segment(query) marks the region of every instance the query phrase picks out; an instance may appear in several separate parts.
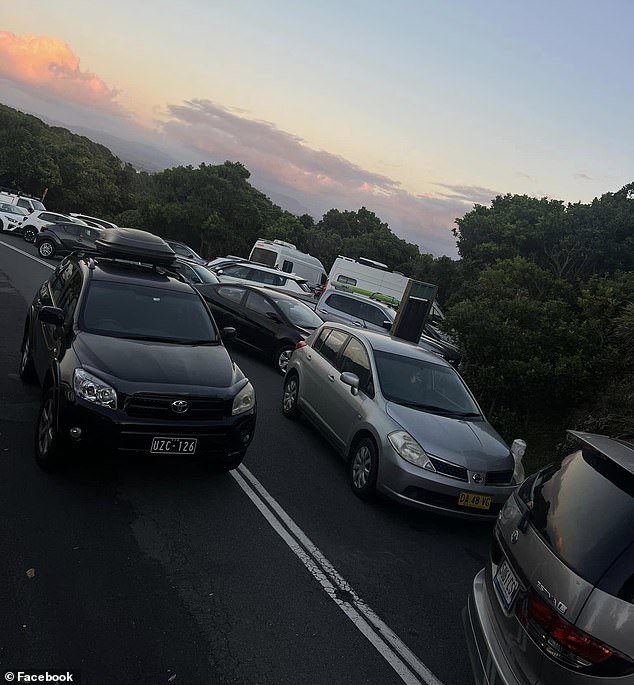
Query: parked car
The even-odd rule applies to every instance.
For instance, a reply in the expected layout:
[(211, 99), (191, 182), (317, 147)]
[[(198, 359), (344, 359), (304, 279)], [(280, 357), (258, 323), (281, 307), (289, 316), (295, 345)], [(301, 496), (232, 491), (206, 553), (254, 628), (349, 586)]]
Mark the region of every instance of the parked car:
[(299, 342), (288, 365), (282, 396), (282, 411), (287, 418), (295, 418), (302, 412), (329, 439), (335, 448), (348, 462), (348, 475), (352, 491), (361, 498), (371, 498), (377, 490), (398, 501), (427, 510), (480, 519), (494, 519), (523, 476), (520, 451), (523, 442), (513, 443), (517, 458), (486, 419), (466, 384), (450, 364), (416, 345), (382, 334), (334, 323), (326, 323), (305, 341)]
[[(336, 321), (375, 331), (385, 332), (391, 329), (396, 317), (396, 310), (387, 304), (356, 293), (340, 291), (334, 288), (328, 288), (321, 296), (317, 304), (316, 311), (325, 321)], [(460, 350), (453, 344), (435, 335), (429, 335), (427, 325), (425, 331), (418, 343), (422, 348), (439, 355), (457, 367), (462, 357)]]
[(177, 256), (184, 258), (201, 265), (206, 265), (208, 262), (199, 255), (190, 247), (184, 243), (172, 240), (166, 240), (165, 242), (170, 246)]
[(463, 617), (476, 682), (506, 685), (547, 685), (634, 684), (634, 445), (599, 435), (568, 431), (580, 444), (580, 449), (534, 474), (509, 498), (495, 527), (489, 563), (475, 578)]
[(68, 215), (73, 218), (78, 219), (90, 226), (94, 226), (100, 228), (107, 228), (105, 229), (117, 228), (117, 225), (104, 219), (99, 218), (79, 213), (74, 213), (72, 212)]
[(250, 348), (263, 354), (270, 360), (277, 371), (284, 375), (296, 343), (306, 339), (312, 331), (324, 322), (306, 305), (289, 295), (263, 287), (230, 283), (222, 283), (218, 285), (197, 285), (198, 289), (208, 304), (217, 322), (222, 326), (235, 328), (237, 340)]
[(206, 267), (182, 258), (176, 258), (175, 262), (170, 267), (170, 269), (179, 273), (190, 283), (194, 285), (205, 284), (218, 284), (220, 281), (216, 275)]
[(35, 441), (36, 462), (45, 470), (59, 467), (71, 447), (82, 447), (82, 460), (90, 457), (97, 446), (124, 453), (134, 452), (202, 457), (220, 471), (235, 468), (242, 460), (254, 434), (256, 416), (255, 389), (229, 355), (222, 341), (236, 331), (220, 331), (199, 293), (178, 274), (168, 274), (175, 255), (162, 239), (142, 231), (120, 228), (115, 231), (104, 230), (95, 245), (102, 255), (97, 259), (74, 254), (63, 259), (48, 281), (39, 288), (26, 317), (21, 350), (20, 377), (26, 381), (38, 381), (42, 387), (42, 404), (36, 424)]
[(41, 257), (46, 258), (65, 255), (75, 250), (84, 249), (95, 250), (95, 240), (99, 238), (104, 229), (79, 225), (74, 223), (45, 224), (35, 238), (35, 245)]
[(19, 224), (18, 231), (23, 237), (26, 242), (33, 243), (42, 228), (51, 224), (64, 223), (73, 223), (78, 225), (87, 226), (83, 221), (62, 214), (46, 211), (34, 211)]
[(2, 188), (0, 191), (0, 201), (9, 204), (13, 204), (26, 210), (28, 214), (38, 210), (41, 211), (45, 211), (46, 209), (43, 203), (37, 198), (14, 190)]
[(275, 269), (245, 261), (227, 265), (221, 264), (210, 267), (217, 275), (221, 282), (246, 283), (252, 283), (303, 295), (313, 296), (305, 279), (295, 275), (283, 273)]
[(13, 232), (17, 229), (19, 225), (29, 214), (27, 210), (15, 204), (0, 201), (0, 232)]
[(255, 243), (249, 255), (249, 261), (280, 270), (286, 273), (294, 273), (307, 280), (310, 287), (315, 288), (323, 286), (328, 278), (322, 263), (316, 257), (298, 250), (294, 244), (280, 240), (269, 240), (260, 238)]

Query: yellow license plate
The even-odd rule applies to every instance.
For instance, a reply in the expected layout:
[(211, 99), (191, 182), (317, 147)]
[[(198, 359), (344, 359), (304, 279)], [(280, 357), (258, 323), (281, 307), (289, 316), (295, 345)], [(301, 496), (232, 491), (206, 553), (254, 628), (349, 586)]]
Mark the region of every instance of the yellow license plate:
[(489, 510), (492, 502), (492, 496), (486, 496), (475, 493), (465, 492), (460, 492), (458, 500), (458, 504), (461, 506), (476, 508), (485, 510)]

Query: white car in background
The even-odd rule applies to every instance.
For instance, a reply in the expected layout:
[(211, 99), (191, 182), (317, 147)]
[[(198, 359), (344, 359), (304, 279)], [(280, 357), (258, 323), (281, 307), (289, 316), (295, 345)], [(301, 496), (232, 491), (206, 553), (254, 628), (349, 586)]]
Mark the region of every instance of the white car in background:
[(71, 217), (79, 220), (92, 227), (110, 229), (119, 227), (117, 225), (104, 219), (83, 214), (71, 212), (69, 215)]
[(21, 222), (27, 217), (29, 216), (29, 212), (22, 207), (12, 204), (6, 202), (0, 201), (0, 232), (12, 232), (16, 230)]
[(265, 267), (259, 264), (246, 261), (226, 265), (220, 264), (209, 267), (218, 277), (221, 282), (229, 282), (255, 284), (300, 295), (311, 296), (312, 292), (308, 286), (306, 279), (300, 277), (295, 274), (285, 273), (273, 268)]
[(33, 243), (37, 235), (43, 227), (51, 224), (62, 223), (75, 223), (79, 225), (87, 226), (87, 224), (79, 219), (62, 214), (48, 211), (34, 211), (25, 218), (19, 226), (19, 231), (26, 242)]

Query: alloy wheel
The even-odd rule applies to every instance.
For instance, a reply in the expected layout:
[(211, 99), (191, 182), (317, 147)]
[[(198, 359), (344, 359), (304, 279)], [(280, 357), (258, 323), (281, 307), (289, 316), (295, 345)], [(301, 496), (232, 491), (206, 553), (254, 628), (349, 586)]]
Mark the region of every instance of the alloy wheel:
[(20, 365), (21, 371), (23, 375), (26, 370), (28, 363), (30, 351), (30, 343), (28, 334), (27, 333), (25, 340), (22, 353)]
[(286, 374), (287, 370), (291, 357), (292, 353), (292, 349), (283, 349), (278, 355), (277, 361), (277, 365), (279, 370), (281, 374)]
[(294, 409), (297, 403), (298, 385), (297, 380), (294, 376), (285, 384), (283, 398), (283, 408), (287, 413), (291, 413)]
[(38, 449), (41, 456), (46, 457), (50, 450), (54, 436), (54, 402), (51, 396), (45, 402), (42, 408), (38, 428)]
[(353, 461), (352, 468), (352, 477), (354, 486), (358, 489), (362, 489), (368, 481), (370, 475), (372, 463), (372, 457), (367, 446), (363, 445), (356, 451)]
[(39, 247), (39, 251), (40, 255), (47, 258), (52, 256), (53, 252), (53, 245), (48, 241), (43, 241)]

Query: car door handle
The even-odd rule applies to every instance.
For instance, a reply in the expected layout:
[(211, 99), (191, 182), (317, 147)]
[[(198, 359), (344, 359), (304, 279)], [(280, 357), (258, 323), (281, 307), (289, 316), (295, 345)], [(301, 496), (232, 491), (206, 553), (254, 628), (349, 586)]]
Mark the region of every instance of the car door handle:
[(335, 380), (335, 376), (329, 373), (328, 378), (330, 382), (334, 382)]
[(352, 321), (353, 325), (359, 327), (363, 327), (363, 323), (359, 321)]
[(322, 313), (328, 313), (328, 310), (321, 308), (320, 307), (318, 311)]
[(311, 354), (307, 354), (306, 356), (307, 360), (312, 360), (312, 356)]

